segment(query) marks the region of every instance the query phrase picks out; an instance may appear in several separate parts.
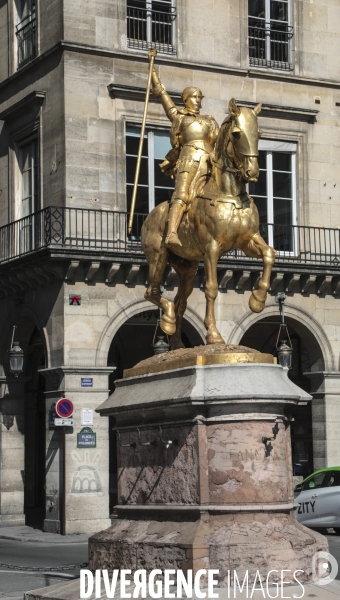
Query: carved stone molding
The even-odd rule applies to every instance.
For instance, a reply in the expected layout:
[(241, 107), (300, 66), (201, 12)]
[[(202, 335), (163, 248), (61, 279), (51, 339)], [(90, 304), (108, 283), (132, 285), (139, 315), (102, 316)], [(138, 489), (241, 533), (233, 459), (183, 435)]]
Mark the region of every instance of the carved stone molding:
[[(288, 120), (293, 121), (297, 121), (311, 123), (315, 123), (317, 115), (319, 112), (318, 110), (314, 110), (302, 108), (289, 107), (269, 104), (263, 102), (261, 111), (260, 116), (265, 117)], [(256, 102), (252, 102), (240, 100), (236, 101), (239, 106), (243, 106), (253, 108), (258, 104)]]

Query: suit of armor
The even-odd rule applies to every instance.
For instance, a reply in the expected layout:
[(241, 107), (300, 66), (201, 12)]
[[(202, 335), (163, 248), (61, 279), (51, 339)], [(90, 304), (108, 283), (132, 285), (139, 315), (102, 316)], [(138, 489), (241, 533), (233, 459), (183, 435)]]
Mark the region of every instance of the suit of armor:
[(162, 171), (176, 178), (169, 214), (167, 235), (165, 241), (165, 245), (182, 245), (176, 234), (184, 212), (197, 191), (202, 188), (210, 172), (210, 163), (209, 158), (214, 148), (219, 128), (217, 123), (213, 117), (200, 115), (199, 111), (202, 97), (201, 91), (194, 87), (188, 87), (183, 91), (182, 96), (185, 105), (185, 109), (177, 108), (160, 80), (155, 70), (152, 71), (152, 90), (154, 95), (159, 98), (167, 116), (172, 123), (170, 138), (173, 149), (169, 152), (161, 166)]

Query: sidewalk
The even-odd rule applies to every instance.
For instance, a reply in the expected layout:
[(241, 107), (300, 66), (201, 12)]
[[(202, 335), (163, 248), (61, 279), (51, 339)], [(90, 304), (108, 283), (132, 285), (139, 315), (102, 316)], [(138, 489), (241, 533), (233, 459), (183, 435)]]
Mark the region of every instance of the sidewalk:
[[(303, 592), (301, 586), (284, 586), (283, 594), (279, 588), (278, 596), (275, 588), (269, 588), (269, 595), (265, 589), (264, 596), (262, 591), (258, 590), (251, 597), (245, 590), (242, 592), (236, 591), (235, 596), (233, 587), (228, 592), (227, 588), (218, 588), (214, 590), (219, 594), (219, 600), (226, 600), (231, 599), (242, 600), (250, 597), (254, 600), (262, 600), (265, 598), (285, 598), (289, 599), (298, 598), (312, 598), (316, 600), (337, 600), (340, 596), (340, 581), (335, 581), (325, 586), (318, 586), (313, 583), (305, 584)], [(77, 581), (65, 583), (55, 585), (48, 588), (27, 592), (24, 596), (25, 600), (80, 600), (80, 583), (78, 579)], [(116, 600), (120, 599), (119, 586), (115, 594)], [(133, 594), (133, 586), (126, 588), (127, 593)], [(107, 600), (107, 594), (103, 593), (99, 596), (103, 600)], [(88, 600), (93, 600), (98, 597), (93, 593)], [(197, 596), (193, 593), (192, 600), (198, 600)], [(153, 600), (148, 595), (146, 600)], [(210, 599), (207, 593), (206, 600)], [(208, 591), (201, 589), (202, 593)]]
[(0, 539), (4, 539), (25, 542), (38, 542), (50, 544), (86, 543), (91, 534), (72, 534), (63, 536), (59, 534), (45, 532), (26, 525), (21, 526), (7, 527), (0, 527)]

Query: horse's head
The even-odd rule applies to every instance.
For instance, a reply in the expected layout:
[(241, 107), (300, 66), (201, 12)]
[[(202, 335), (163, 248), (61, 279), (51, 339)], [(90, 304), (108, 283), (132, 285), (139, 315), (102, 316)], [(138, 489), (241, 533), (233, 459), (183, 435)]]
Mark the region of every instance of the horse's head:
[(235, 99), (229, 101), (229, 114), (223, 122), (221, 130), (225, 127), (226, 135), (223, 136), (224, 140), (222, 152), (235, 164), (243, 180), (247, 182), (256, 182), (259, 176), (258, 157), (258, 142), (262, 132), (259, 128), (257, 117), (263, 105), (259, 104), (253, 109), (237, 106)]

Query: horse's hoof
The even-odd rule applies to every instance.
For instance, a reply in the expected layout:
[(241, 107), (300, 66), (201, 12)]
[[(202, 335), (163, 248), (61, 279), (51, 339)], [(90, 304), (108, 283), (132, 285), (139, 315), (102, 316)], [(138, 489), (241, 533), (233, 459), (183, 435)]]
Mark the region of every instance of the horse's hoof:
[(206, 342), (208, 345), (213, 344), (225, 344), (225, 342), (223, 338), (222, 338), (220, 334), (207, 334), (206, 338)]
[(175, 320), (173, 321), (163, 314), (163, 315), (160, 321), (160, 327), (164, 333), (168, 335), (172, 335), (175, 333), (176, 329), (176, 322)]
[(249, 306), (252, 312), (257, 313), (258, 313), (262, 312), (265, 306), (265, 302), (264, 301), (260, 301), (255, 298), (253, 294), (252, 294), (249, 299)]

